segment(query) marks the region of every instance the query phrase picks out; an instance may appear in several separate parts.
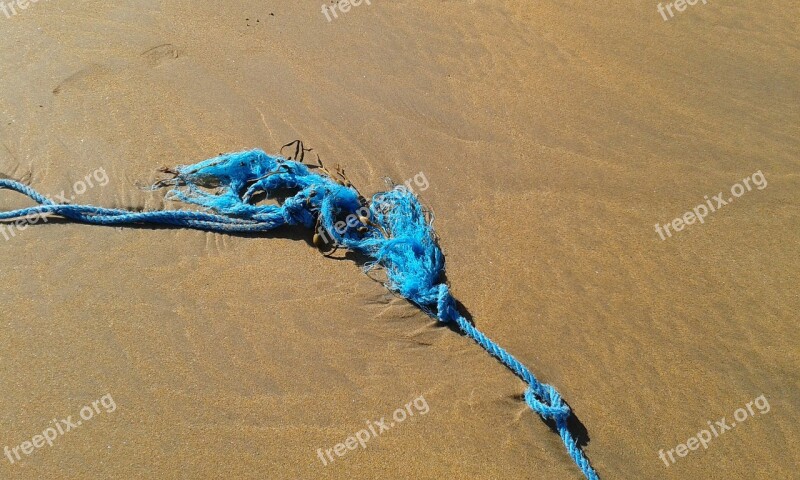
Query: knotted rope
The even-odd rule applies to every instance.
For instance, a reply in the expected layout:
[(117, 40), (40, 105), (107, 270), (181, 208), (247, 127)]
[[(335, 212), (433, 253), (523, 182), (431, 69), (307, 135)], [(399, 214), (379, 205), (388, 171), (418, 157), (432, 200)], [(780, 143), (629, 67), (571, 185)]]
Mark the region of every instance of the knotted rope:
[[(553, 420), (571, 457), (588, 479), (599, 479), (566, 424), (572, 412), (553, 387), (538, 380), (526, 367), (475, 327), (457, 310), (455, 299), (442, 279), (445, 266), (443, 253), (439, 247), (427, 212), (412, 193), (400, 187), (373, 196), (371, 201), (366, 201), (341, 173), (332, 174), (319, 162), (324, 174), (313, 173), (307, 164), (255, 150), (224, 155), (170, 171), (175, 178), (160, 182), (156, 186), (173, 186), (166, 197), (202, 207), (205, 211), (187, 210), (135, 211), (55, 203), (26, 185), (12, 180), (0, 179), (0, 188), (16, 191), (29, 197), (40, 205), (1, 213), (0, 220), (54, 214), (79, 222), (98, 225), (157, 224), (223, 233), (269, 231), (285, 225), (299, 225), (316, 228), (315, 243), (320, 233), (328, 235), (335, 244), (372, 259), (364, 267), (365, 272), (380, 265), (387, 274), (386, 287), (408, 299), (443, 323), (455, 323), (461, 331), (504, 364), (528, 385), (524, 397), (530, 408), (547, 420)], [(279, 205), (256, 205), (252, 197), (263, 194), (274, 198), (285, 191), (295, 192)], [(217, 187), (213, 193), (200, 187)]]

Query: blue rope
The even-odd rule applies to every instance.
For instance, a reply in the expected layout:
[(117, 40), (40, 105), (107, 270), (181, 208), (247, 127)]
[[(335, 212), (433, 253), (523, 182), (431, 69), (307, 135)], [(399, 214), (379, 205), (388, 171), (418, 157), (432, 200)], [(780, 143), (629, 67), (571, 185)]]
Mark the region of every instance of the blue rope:
[[(375, 195), (368, 203), (341, 174), (337, 177), (322, 167), (323, 174), (314, 173), (304, 163), (268, 155), (259, 149), (218, 156), (194, 165), (177, 167), (172, 179), (160, 182), (157, 186), (172, 186), (166, 197), (202, 207), (203, 211), (191, 210), (170, 210), (137, 212), (84, 205), (57, 204), (25, 185), (12, 180), (0, 179), (0, 189), (14, 190), (29, 197), (40, 205), (1, 213), (0, 220), (47, 215), (58, 215), (79, 222), (98, 225), (158, 224), (222, 233), (269, 231), (287, 225), (302, 225), (330, 237), (331, 243), (365, 255), (372, 260), (364, 266), (365, 272), (379, 266), (385, 269), (387, 277), (386, 287), (411, 301), (443, 323), (455, 323), (461, 331), (504, 364), (528, 385), (524, 397), (528, 406), (546, 420), (553, 420), (570, 456), (588, 479), (599, 479), (567, 426), (571, 411), (554, 387), (541, 382), (520, 362), (481, 332), (459, 313), (454, 298), (443, 281), (444, 255), (439, 247), (427, 213), (414, 195), (400, 187)], [(286, 191), (296, 192), (280, 205), (255, 205), (252, 200), (255, 195), (265, 194), (269, 197)], [(203, 187), (215, 186), (213, 193)]]

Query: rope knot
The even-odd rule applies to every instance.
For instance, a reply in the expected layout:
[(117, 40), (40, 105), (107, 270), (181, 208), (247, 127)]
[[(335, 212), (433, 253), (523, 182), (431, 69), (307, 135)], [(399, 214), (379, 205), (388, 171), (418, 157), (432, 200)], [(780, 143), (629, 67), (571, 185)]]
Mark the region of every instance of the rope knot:
[(552, 419), (558, 424), (567, 421), (571, 413), (570, 407), (566, 405), (557, 391), (551, 385), (543, 384), (541, 394), (537, 395), (532, 386), (529, 386), (524, 395), (527, 405), (545, 419)]
[(306, 208), (304, 200), (296, 197), (291, 197), (286, 199), (282, 206), (283, 210), (283, 216), (286, 222), (291, 225), (295, 225), (299, 224), (308, 227), (312, 226), (314, 221), (312, 214)]
[(450, 294), (448, 286), (444, 284), (440, 284), (438, 287), (437, 316), (442, 323), (447, 323), (456, 319), (459, 314), (456, 305), (454, 297)]

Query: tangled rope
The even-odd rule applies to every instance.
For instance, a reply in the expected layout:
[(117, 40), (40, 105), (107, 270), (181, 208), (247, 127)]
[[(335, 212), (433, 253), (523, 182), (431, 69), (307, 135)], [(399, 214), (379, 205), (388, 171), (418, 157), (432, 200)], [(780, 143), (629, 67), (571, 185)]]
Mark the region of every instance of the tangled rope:
[[(155, 187), (172, 186), (167, 198), (202, 207), (204, 211), (190, 210), (133, 211), (81, 205), (55, 203), (26, 185), (12, 180), (0, 179), (0, 188), (13, 190), (29, 197), (40, 205), (1, 213), (0, 220), (54, 214), (79, 222), (98, 225), (157, 224), (223, 233), (269, 231), (285, 225), (300, 225), (315, 229), (315, 244), (321, 234), (329, 236), (329, 242), (372, 259), (364, 266), (365, 272), (380, 265), (386, 272), (386, 287), (408, 299), (443, 323), (455, 323), (459, 329), (505, 365), (528, 385), (524, 395), (526, 403), (544, 419), (553, 421), (571, 457), (589, 480), (599, 478), (567, 426), (571, 411), (553, 387), (538, 380), (525, 366), (472, 325), (457, 309), (455, 300), (443, 280), (444, 256), (437, 243), (428, 213), (413, 194), (401, 187), (377, 194), (369, 202), (352, 186), (341, 170), (331, 173), (319, 162), (322, 174), (310, 171), (314, 167), (302, 163), (301, 155), (306, 151), (300, 143), (295, 161), (254, 150), (224, 155), (195, 164), (166, 170), (173, 178), (161, 181)], [(294, 194), (285, 196), (281, 204), (258, 205), (253, 199), (262, 195), (275, 198), (288, 191)]]

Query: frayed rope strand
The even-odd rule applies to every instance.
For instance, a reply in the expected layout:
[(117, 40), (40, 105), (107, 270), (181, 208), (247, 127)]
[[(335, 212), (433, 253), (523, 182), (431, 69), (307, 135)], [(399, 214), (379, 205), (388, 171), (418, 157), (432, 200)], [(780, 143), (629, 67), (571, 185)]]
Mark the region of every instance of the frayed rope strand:
[[(13, 190), (29, 197), (39, 205), (0, 213), (0, 221), (46, 215), (58, 215), (77, 222), (98, 225), (160, 225), (222, 233), (266, 232), (287, 225), (301, 225), (324, 233), (330, 243), (364, 255), (371, 260), (364, 269), (383, 267), (387, 276), (386, 287), (411, 301), (443, 323), (454, 323), (466, 335), (505, 365), (528, 385), (523, 397), (531, 409), (547, 420), (553, 420), (570, 456), (588, 479), (599, 478), (567, 426), (571, 411), (554, 387), (540, 381), (520, 362), (480, 331), (459, 313), (455, 301), (443, 279), (445, 262), (427, 213), (414, 195), (401, 187), (374, 195), (370, 201), (365, 200), (340, 173), (339, 179), (319, 164), (323, 174), (313, 172), (309, 166), (297, 161), (269, 155), (260, 150), (252, 150), (216, 157), (196, 164), (165, 170), (175, 177), (158, 182), (153, 188), (171, 186), (166, 198), (198, 206), (201, 210), (166, 210), (138, 212), (81, 205), (55, 203), (28, 186), (10, 179), (0, 179), (0, 189)], [(287, 191), (294, 192), (278, 205), (256, 205), (252, 199), (257, 196), (279, 197)], [(341, 227), (343, 220), (347, 226), (343, 233)]]

